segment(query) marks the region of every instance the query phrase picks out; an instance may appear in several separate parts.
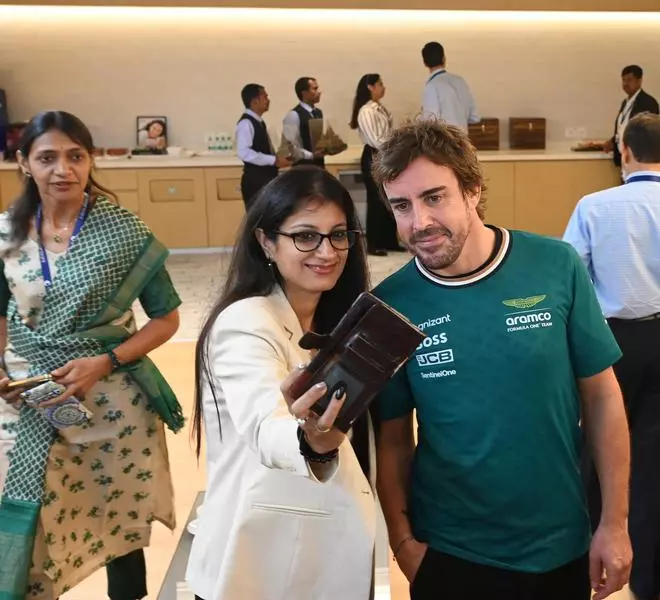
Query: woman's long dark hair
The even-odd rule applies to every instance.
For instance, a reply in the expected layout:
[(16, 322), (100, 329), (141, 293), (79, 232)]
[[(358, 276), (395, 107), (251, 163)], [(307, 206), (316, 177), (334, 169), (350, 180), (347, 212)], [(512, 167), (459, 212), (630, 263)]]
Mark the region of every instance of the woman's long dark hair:
[[(250, 297), (270, 295), (283, 282), (277, 268), (269, 266), (264, 252), (255, 235), (256, 229), (261, 229), (270, 240), (276, 240), (278, 236), (274, 232), (280, 229), (284, 221), (312, 199), (335, 203), (345, 213), (348, 230), (362, 230), (351, 195), (339, 181), (324, 170), (314, 166), (299, 166), (284, 172), (262, 189), (247, 213), (236, 243), (223, 292), (213, 308), (202, 329), (196, 348), (196, 388), (192, 435), (196, 442), (196, 451), (199, 458), (201, 446), (201, 434), (203, 414), (202, 393), (205, 381), (209, 383), (217, 408), (217, 401), (209, 358), (209, 336), (215, 322), (222, 311), (235, 302)], [(314, 327), (317, 333), (326, 333), (331, 331), (360, 293), (367, 290), (369, 286), (368, 266), (364, 243), (360, 235), (354, 246), (349, 249), (345, 267), (334, 288), (322, 294), (314, 316)]]
[(358, 115), (361, 108), (372, 99), (371, 92), (368, 86), (373, 86), (381, 79), (379, 74), (376, 73), (364, 74), (358, 83), (353, 104), (353, 108), (350, 126), (353, 130), (358, 128)]
[[(94, 150), (94, 145), (91, 133), (85, 124), (78, 117), (63, 111), (45, 111), (32, 118), (26, 126), (19, 141), (18, 148), (23, 158), (27, 159), (34, 143), (37, 139), (49, 131), (56, 130), (61, 132), (85, 149), (91, 156)], [(18, 245), (26, 240), (30, 229), (31, 220), (35, 215), (41, 199), (36, 183), (31, 177), (23, 176), (23, 190), (10, 206), (11, 240)], [(100, 195), (106, 196), (117, 202), (115, 194), (98, 183), (91, 173), (85, 190), (94, 198)]]

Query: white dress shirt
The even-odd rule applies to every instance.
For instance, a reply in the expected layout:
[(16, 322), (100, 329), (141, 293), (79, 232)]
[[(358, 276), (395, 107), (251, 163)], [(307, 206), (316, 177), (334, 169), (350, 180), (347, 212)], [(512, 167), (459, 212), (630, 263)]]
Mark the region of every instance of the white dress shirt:
[[(250, 163), (259, 166), (271, 166), (275, 164), (276, 158), (272, 143), (269, 138), (272, 154), (266, 154), (255, 151), (252, 147), (254, 139), (254, 127), (251, 121), (247, 119), (241, 119), (236, 126), (236, 144), (238, 157), (245, 163)], [(252, 110), (248, 109), (244, 112), (260, 122), (264, 120)]]
[(389, 136), (392, 130), (393, 122), (391, 115), (384, 106), (377, 102), (373, 101), (369, 101), (360, 108), (357, 119), (359, 134), (363, 144), (379, 149), (383, 143)]
[[(314, 158), (313, 153), (304, 148), (300, 131), (300, 117), (296, 111), (292, 109), (285, 117), (283, 121), (283, 134), (285, 139), (293, 145), (295, 149), (294, 156), (295, 160), (311, 160)], [(312, 115), (314, 108), (303, 102), (299, 102), (301, 106)]]
[(462, 77), (448, 72), (444, 69), (439, 69), (431, 74), (424, 87), (423, 98), (422, 117), (426, 119), (440, 119), (448, 124), (456, 126), (466, 131), (469, 123), (475, 123), (480, 121), (473, 96), (466, 82)]
[(641, 87), (636, 93), (627, 100), (617, 118), (615, 136), (615, 141), (618, 143), (627, 124), (630, 119), (632, 108), (641, 90)]
[(645, 171), (629, 174), (625, 184), (585, 196), (577, 205), (564, 234), (564, 240), (574, 246), (590, 273), (604, 315), (608, 318), (633, 319), (641, 318), (660, 312), (660, 181), (635, 181), (636, 178), (647, 176), (658, 177), (660, 172)]

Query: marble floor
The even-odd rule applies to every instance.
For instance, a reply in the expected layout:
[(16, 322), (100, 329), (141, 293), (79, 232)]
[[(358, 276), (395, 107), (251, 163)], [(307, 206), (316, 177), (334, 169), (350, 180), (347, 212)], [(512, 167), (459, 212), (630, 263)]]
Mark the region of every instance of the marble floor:
[[(230, 258), (228, 253), (206, 254), (174, 254), (169, 258), (168, 267), (182, 300), (180, 329), (173, 340), (152, 354), (153, 359), (166, 376), (180, 400), (186, 415), (192, 414), (194, 382), (193, 372), (194, 358), (194, 342), (204, 318), (212, 303), (219, 293)], [(204, 489), (205, 481), (204, 457), (197, 461), (190, 438), (190, 432), (187, 428), (176, 435), (168, 433), (168, 444), (175, 491), (175, 504), (178, 522), (174, 532), (169, 531), (159, 524), (155, 524), (150, 547), (146, 551), (148, 568), (149, 600), (155, 600), (198, 491)], [(101, 600), (106, 598), (105, 573), (102, 569), (70, 592), (62, 596), (62, 600)], [(410, 257), (402, 253), (383, 257), (370, 257), (372, 284), (376, 284), (403, 265)], [(390, 572), (391, 600), (405, 600), (409, 598), (407, 582), (393, 561)], [(629, 600), (629, 592), (625, 591), (612, 597), (612, 600)], [(138, 321), (144, 322), (144, 316), (138, 308)], [(442, 582), (440, 577), (437, 585), (442, 589)]]

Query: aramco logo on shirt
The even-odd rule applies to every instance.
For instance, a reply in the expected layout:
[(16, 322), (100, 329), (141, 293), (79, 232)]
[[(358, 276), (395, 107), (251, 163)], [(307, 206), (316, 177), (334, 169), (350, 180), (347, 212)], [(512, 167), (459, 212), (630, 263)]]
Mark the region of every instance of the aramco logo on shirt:
[(505, 306), (519, 310), (504, 315), (506, 318), (507, 331), (512, 332), (551, 327), (553, 323), (551, 310), (546, 308), (534, 308), (546, 299), (548, 295), (536, 295), (527, 297), (514, 299), (504, 300), (502, 302)]

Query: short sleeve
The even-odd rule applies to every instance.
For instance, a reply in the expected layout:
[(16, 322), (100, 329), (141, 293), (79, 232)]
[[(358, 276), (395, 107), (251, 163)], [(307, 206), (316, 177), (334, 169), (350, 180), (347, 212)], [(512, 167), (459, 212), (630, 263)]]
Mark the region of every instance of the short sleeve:
[(181, 305), (181, 300), (174, 286), (170, 276), (166, 268), (162, 267), (152, 279), (148, 283), (139, 297), (139, 301), (148, 317), (152, 319), (163, 317), (175, 310)]
[(0, 317), (7, 317), (8, 304), (11, 296), (11, 294), (4, 270), (4, 261), (0, 260)]
[(573, 301), (568, 320), (568, 338), (572, 364), (576, 377), (585, 378), (598, 374), (611, 366), (621, 358), (622, 353), (605, 319), (587, 270), (572, 247), (570, 251), (573, 275)]
[(375, 421), (383, 421), (396, 419), (406, 415), (412, 412), (414, 408), (414, 400), (410, 387), (405, 366), (399, 370), (387, 384), (379, 395), (372, 412)]

